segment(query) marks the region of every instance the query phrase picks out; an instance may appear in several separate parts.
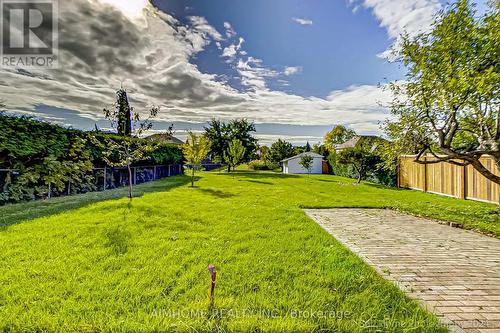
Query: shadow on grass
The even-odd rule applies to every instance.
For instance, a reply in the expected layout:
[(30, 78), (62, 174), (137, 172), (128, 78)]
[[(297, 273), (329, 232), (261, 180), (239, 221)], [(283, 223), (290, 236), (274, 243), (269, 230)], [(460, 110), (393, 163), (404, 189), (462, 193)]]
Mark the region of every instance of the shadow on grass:
[(318, 182), (322, 182), (333, 183), (341, 183), (340, 181), (336, 180), (319, 179), (317, 179), (317, 180)]
[(403, 191), (408, 189), (394, 187), (386, 185), (373, 183), (369, 182), (363, 182), (363, 185), (380, 189), (396, 191)]
[(269, 185), (275, 185), (274, 183), (266, 181), (255, 180), (249, 179), (251, 180), (244, 180), (244, 181), (258, 184)]
[(254, 179), (281, 179), (300, 178), (299, 176), (291, 174), (286, 174), (275, 172), (270, 171), (266, 172), (258, 171), (260, 172), (245, 171), (241, 171), (237, 170), (230, 173), (219, 173), (218, 175), (222, 176), (239, 178)]
[(201, 188), (201, 189), (198, 190), (206, 194), (211, 195), (218, 198), (227, 198), (234, 197), (235, 195), (235, 194), (218, 190)]
[[(24, 203), (12, 204), (0, 207), (0, 232), (7, 230), (10, 226), (34, 219), (48, 216), (84, 207), (96, 202), (125, 198), (128, 194), (128, 187), (121, 188), (98, 192), (93, 192), (65, 197), (53, 198), (49, 200), (40, 200)], [(180, 175), (152, 182), (134, 186), (133, 190), (134, 198), (141, 197), (146, 193), (159, 192), (165, 192), (180, 186), (190, 183), (190, 177), (184, 175)]]

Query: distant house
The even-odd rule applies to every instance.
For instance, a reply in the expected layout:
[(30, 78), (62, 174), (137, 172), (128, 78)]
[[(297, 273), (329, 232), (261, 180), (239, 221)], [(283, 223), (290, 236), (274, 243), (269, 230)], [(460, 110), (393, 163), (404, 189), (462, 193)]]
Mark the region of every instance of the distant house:
[(308, 170), (304, 169), (299, 163), (302, 156), (309, 156), (313, 157), (313, 165), (312, 169), (310, 173), (313, 174), (323, 174), (323, 156), (312, 152), (305, 152), (283, 160), (281, 162), (283, 166), (283, 173), (288, 174), (307, 174)]
[(345, 149), (350, 148), (361, 147), (359, 146), (369, 147), (369, 150), (373, 152), (383, 143), (387, 141), (386, 140), (377, 136), (361, 135), (355, 137), (341, 144), (337, 144), (335, 147), (336, 153), (340, 152)]
[(173, 136), (163, 133), (157, 133), (146, 137), (146, 139), (164, 144), (182, 145), (185, 143), (184, 142), (177, 138)]

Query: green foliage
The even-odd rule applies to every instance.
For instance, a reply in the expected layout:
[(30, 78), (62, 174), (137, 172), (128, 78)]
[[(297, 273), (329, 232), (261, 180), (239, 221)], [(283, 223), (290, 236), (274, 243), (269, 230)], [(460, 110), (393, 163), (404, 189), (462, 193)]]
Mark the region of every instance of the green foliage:
[(131, 107), (127, 93), (122, 87), (116, 93), (116, 101), (112, 109), (104, 108), (103, 112), (104, 112), (106, 119), (111, 119), (113, 123), (112, 127), (116, 129), (118, 135), (123, 136), (132, 136), (132, 118), (133, 108)]
[(338, 162), (341, 164), (353, 165), (352, 166), (356, 171), (358, 175), (358, 183), (365, 179), (367, 174), (370, 169), (374, 170), (377, 166), (377, 164), (381, 162), (380, 158), (375, 154), (367, 150), (362, 149), (357, 147), (347, 148), (341, 151), (338, 155)]
[(393, 150), (395, 155), (406, 153), (415, 153), (420, 157), (427, 152), (436, 156), (436, 162), (445, 161), (456, 164), (459, 159), (471, 165), (493, 182), (500, 183), (500, 177), (486, 169), (479, 161), (480, 157), (485, 154), (492, 155), (500, 163), (500, 114), (499, 110), (500, 90), (500, 33), (500, 2), (491, 2), (495, 6), (483, 17), (477, 17), (472, 5), (466, 0), (459, 0), (438, 16), (431, 32), (421, 34), (413, 38), (405, 37), (398, 57), (408, 70), (406, 81), (392, 84), (392, 90), (395, 98), (391, 105), (391, 111), (395, 119), (386, 124), (386, 134), (394, 141)]
[(274, 163), (270, 161), (260, 160), (253, 160), (248, 163), (248, 166), (250, 170), (257, 170), (255, 171), (262, 170), (275, 170), (279, 168), (279, 165)]
[(188, 140), (186, 144), (182, 146), (183, 153), (186, 160), (191, 166), (192, 172), (191, 181), (191, 185), (193, 188), (194, 184), (195, 170), (201, 166), (201, 162), (207, 157), (210, 151), (210, 142), (208, 138), (204, 135), (197, 135), (192, 132), (188, 132)]
[(270, 148), (267, 146), (260, 146), (258, 150), (260, 151), (258, 152), (261, 160), (267, 162), (271, 161), (270, 154)]
[[(126, 138), (111, 134), (87, 132), (64, 128), (56, 125), (26, 117), (11, 117), (0, 113), (0, 169), (15, 169), (16, 173), (0, 173), (0, 204), (56, 196), (64, 194), (72, 194), (96, 190), (92, 168), (108, 165), (105, 158), (113, 158), (107, 154), (108, 149), (105, 143), (111, 138), (116, 142), (122, 142)], [(148, 165), (153, 164), (169, 164), (179, 162), (182, 158), (182, 154), (179, 148), (171, 145), (160, 145), (155, 149), (145, 154), (136, 164)], [(145, 140), (127, 138), (132, 141), (141, 142)]]
[(274, 163), (278, 164), (283, 160), (287, 158), (291, 157), (295, 155), (295, 151), (293, 146), (292, 144), (281, 139), (277, 139), (279, 140), (277, 141), (271, 145), (270, 152), (270, 160)]
[(304, 169), (308, 171), (308, 173), (309, 175), (311, 171), (313, 166), (314, 159), (312, 156), (306, 155), (302, 155), (299, 161), (299, 165), (301, 165)]
[[(314, 144), (312, 148), (312, 151), (316, 153), (324, 156), (325, 158), (329, 156), (330, 152), (330, 150), (326, 145), (317, 143), (319, 144)], [(334, 151), (333, 149), (332, 151)]]
[(295, 146), (294, 149), (294, 155), (297, 155), (306, 152), (311, 152), (312, 150), (312, 148), (308, 141), (307, 143), (306, 141), (306, 145), (302, 146)]
[(158, 144), (146, 157), (152, 164), (156, 164), (165, 165), (175, 163), (179, 163), (183, 160), (182, 150), (176, 146), (171, 144)]
[(396, 186), (396, 162), (391, 160), (392, 154), (391, 148), (392, 144), (385, 140), (377, 137), (361, 136), (356, 145), (351, 148), (345, 148), (339, 152), (333, 151), (328, 157), (333, 173), (336, 175), (358, 179), (358, 182), (362, 180), (366, 180), (390, 186)]
[(233, 170), (242, 162), (246, 152), (245, 148), (240, 140), (236, 139), (234, 139), (229, 143), (228, 148), (224, 155), (224, 160), (228, 165), (230, 167), (229, 171), (232, 167)]
[(207, 127), (205, 127), (205, 135), (210, 140), (211, 146), (210, 152), (214, 160), (220, 162), (224, 162), (224, 156), (228, 149), (230, 144), (234, 139), (239, 140), (245, 149), (245, 153), (241, 161), (245, 162), (250, 161), (254, 154), (258, 148), (257, 139), (251, 135), (256, 131), (254, 124), (245, 119), (239, 119), (233, 120), (226, 124), (219, 120), (214, 119), (209, 122)]
[(325, 135), (323, 144), (330, 150), (334, 150), (336, 145), (344, 143), (349, 140), (353, 138), (356, 134), (353, 130), (349, 129), (342, 125), (337, 125), (330, 131)]

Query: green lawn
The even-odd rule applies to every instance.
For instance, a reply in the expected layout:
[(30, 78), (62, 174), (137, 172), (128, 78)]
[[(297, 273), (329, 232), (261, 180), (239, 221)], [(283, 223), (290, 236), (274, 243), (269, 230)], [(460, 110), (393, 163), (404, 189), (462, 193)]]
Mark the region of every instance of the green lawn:
[[(330, 176), (288, 176), (271, 173), (240, 172), (234, 175), (203, 172), (196, 188), (188, 188), (188, 177), (180, 176), (136, 187), (136, 192), (143, 195), (130, 202), (123, 197), (125, 189), (0, 208), (0, 308), (0, 331), (81, 331), (85, 332), (116, 331), (177, 331), (182, 332), (283, 331), (396, 332), (443, 332), (434, 316), (425, 311), (346, 249), (305, 215), (301, 207), (393, 207), (416, 214), (465, 223), (465, 227), (476, 228), (500, 235), (499, 219), (494, 205), (459, 200), (411, 191), (390, 189), (371, 184), (354, 185), (352, 180)], [(206, 268), (211, 263), (218, 267), (218, 282), (214, 307), (210, 308), (208, 299), (209, 275)]]

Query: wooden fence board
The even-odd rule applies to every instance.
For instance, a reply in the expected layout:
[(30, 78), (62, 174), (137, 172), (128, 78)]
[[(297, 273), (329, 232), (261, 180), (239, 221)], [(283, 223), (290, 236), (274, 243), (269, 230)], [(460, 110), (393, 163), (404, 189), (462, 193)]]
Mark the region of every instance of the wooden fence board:
[[(400, 187), (414, 189), (454, 197), (495, 203), (499, 203), (500, 186), (490, 181), (479, 173), (471, 166), (464, 167), (444, 162), (424, 165), (415, 162), (415, 156), (401, 156), (400, 160), (398, 176), (398, 183)], [(493, 158), (489, 156), (483, 156), (480, 161), (491, 171), (495, 172), (499, 176), (500, 172), (496, 166)], [(433, 157), (427, 156), (426, 160), (432, 160)]]

